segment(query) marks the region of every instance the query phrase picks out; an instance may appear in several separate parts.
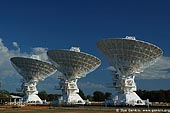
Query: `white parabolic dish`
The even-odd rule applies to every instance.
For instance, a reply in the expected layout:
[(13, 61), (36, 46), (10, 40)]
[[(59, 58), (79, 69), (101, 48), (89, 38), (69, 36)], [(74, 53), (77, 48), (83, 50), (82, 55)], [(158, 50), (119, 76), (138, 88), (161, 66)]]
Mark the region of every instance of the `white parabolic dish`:
[(38, 94), (38, 90), (37, 90), (36, 86), (38, 82), (38, 81), (43, 80), (47, 77), (56, 72), (56, 68), (53, 64), (43, 61), (31, 58), (18, 57), (14, 57), (10, 59), (14, 67), (23, 78), (22, 84), (21, 86), (21, 90), (24, 92), (25, 96), (23, 98), (23, 103), (26, 104), (41, 104), (43, 103), (41, 99), (39, 98), (37, 94)]
[(34, 59), (30, 58), (18, 57), (15, 57), (11, 58), (11, 61), (13, 65), (20, 75), (23, 76), (24, 79), (28, 82), (32, 80), (37, 80), (35, 81), (43, 80), (47, 77), (52, 74), (56, 71), (56, 67), (50, 63), (47, 63), (47, 62)]
[(101, 63), (101, 61), (97, 58), (94, 56), (90, 55), (86, 53), (73, 51), (67, 50), (49, 50), (47, 53), (47, 54), (50, 58), (53, 61), (58, 65), (57, 69), (64, 74), (68, 77), (68, 79), (73, 76), (74, 77), (76, 76), (80, 78), (85, 76), (87, 74), (95, 70)]
[(139, 73), (141, 72), (147, 67), (156, 62), (158, 58), (162, 56), (163, 53), (161, 49), (158, 47), (154, 45), (147, 42), (142, 41), (133, 39), (123, 38), (114, 38), (110, 39), (102, 40), (98, 42), (97, 41), (97, 46), (104, 55), (109, 62), (110, 65), (114, 67), (117, 71), (120, 71), (124, 76), (135, 73)]

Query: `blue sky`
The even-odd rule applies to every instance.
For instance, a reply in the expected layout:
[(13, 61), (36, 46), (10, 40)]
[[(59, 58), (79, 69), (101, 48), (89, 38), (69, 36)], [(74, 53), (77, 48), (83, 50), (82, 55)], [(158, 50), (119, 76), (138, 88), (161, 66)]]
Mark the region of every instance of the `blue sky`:
[[(102, 64), (97, 70), (90, 74), (85, 78), (81, 79), (80, 82), (84, 83), (85, 87), (87, 83), (91, 83), (92, 89), (91, 87), (91, 91), (84, 91), (87, 93), (91, 92), (96, 89), (105, 91), (109, 90), (102, 85), (111, 82), (111, 74), (105, 70), (108, 66), (96, 46), (96, 42), (102, 39), (116, 37), (135, 36), (137, 39), (146, 41), (154, 44), (158, 46), (163, 49), (164, 55), (164, 59), (167, 63), (164, 72), (168, 75), (160, 80), (149, 80), (153, 82), (148, 82), (148, 80), (142, 80), (143, 82), (139, 81), (139, 88), (144, 89), (170, 89), (170, 85), (169, 81), (170, 71), (169, 72), (170, 66), (169, 60), (170, 54), (170, 20), (170, 1), (168, 0), (160, 1), (162, 0), (139, 0), (141, 1), (131, 0), (127, 1), (123, 0), (63, 0), (2, 0), (0, 2), (0, 38), (2, 39), (3, 47), (6, 47), (12, 56), (15, 56), (14, 50), (18, 51), (15, 45), (11, 43), (16, 42), (20, 53), (24, 54), (28, 54), (32, 53), (33, 49), (37, 47), (52, 49), (67, 49), (73, 46), (80, 46), (82, 51), (92, 54), (98, 57), (102, 60)], [(10, 83), (8, 85), (4, 82), (5, 86), (2, 86), (6, 89), (15, 89), (14, 85), (10, 85), (11, 81), (17, 82), (18, 81), (13, 79), (16, 77), (8, 77), (1, 77), (2, 81), (5, 80)], [(43, 89), (42, 86), (48, 89), (45, 84), (52, 78), (48, 78), (45, 82), (40, 82), (40, 90)], [(79, 85), (83, 88), (81, 89), (90, 90), (83, 87), (83, 83)], [(163, 84), (158, 86), (156, 81), (158, 81)], [(0, 68), (4, 69), (4, 65), (0, 65)], [(148, 87), (144, 86), (149, 83)], [(97, 79), (91, 79), (93, 78), (99, 78)]]

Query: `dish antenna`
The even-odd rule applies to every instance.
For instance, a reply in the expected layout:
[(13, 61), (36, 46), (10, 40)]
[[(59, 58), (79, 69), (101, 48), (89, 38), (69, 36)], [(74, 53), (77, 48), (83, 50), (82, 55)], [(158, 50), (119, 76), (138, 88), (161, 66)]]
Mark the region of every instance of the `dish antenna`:
[(113, 104), (116, 105), (145, 105), (145, 103), (134, 91), (138, 90), (137, 89), (136, 84), (134, 80), (135, 78), (135, 74), (143, 72), (143, 70), (153, 64), (161, 57), (163, 53), (161, 49), (158, 47), (150, 43), (138, 40), (137, 41), (135, 37), (128, 37), (124, 38), (114, 38), (102, 40), (98, 42), (97, 41), (97, 46), (102, 53), (103, 53), (105, 57), (108, 61), (111, 67), (112, 65), (116, 70), (117, 71), (113, 71), (113, 78), (114, 78), (113, 82), (114, 88), (118, 91), (114, 98), (113, 99)]
[(81, 78), (87, 76), (85, 75), (95, 70), (101, 63), (101, 62), (99, 59), (92, 55), (86, 53), (80, 52), (80, 48), (74, 47), (73, 47), (69, 50), (49, 50), (47, 53), (48, 57), (56, 64), (57, 68), (57, 70), (64, 74), (63, 75), (59, 77), (60, 81), (60, 88), (62, 92), (62, 95), (60, 99), (59, 100), (58, 104), (66, 105), (77, 104), (85, 104), (84, 100), (79, 96), (79, 90), (77, 84), (77, 80)]
[(55, 73), (56, 71), (56, 67), (50, 63), (48, 62), (42, 61), (37, 57), (34, 56), (33, 58), (15, 57), (14, 57), (10, 59), (13, 66), (17, 71), (23, 78), (22, 85), (21, 84), (21, 89), (24, 93), (25, 94), (24, 99), (24, 103), (27, 104), (42, 104), (42, 100), (38, 97), (38, 91), (36, 87), (37, 83), (41, 80), (43, 80), (47, 77)]

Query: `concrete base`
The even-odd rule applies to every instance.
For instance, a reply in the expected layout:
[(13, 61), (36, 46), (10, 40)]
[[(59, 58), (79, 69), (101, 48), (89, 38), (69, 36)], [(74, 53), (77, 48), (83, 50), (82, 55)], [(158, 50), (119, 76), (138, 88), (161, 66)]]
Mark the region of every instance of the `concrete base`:
[(59, 98), (58, 99), (57, 103), (55, 104), (64, 105), (84, 105), (85, 103), (83, 99), (77, 94), (71, 94), (69, 95), (64, 95)]
[(135, 92), (127, 93), (120, 92), (116, 93), (116, 94), (111, 100), (107, 100), (106, 103), (107, 105), (122, 106), (131, 106), (142, 105), (146, 105), (145, 101), (140, 98)]
[(24, 98), (24, 103), (27, 104), (43, 104), (42, 100), (40, 99), (38, 95), (34, 94), (26, 96)]

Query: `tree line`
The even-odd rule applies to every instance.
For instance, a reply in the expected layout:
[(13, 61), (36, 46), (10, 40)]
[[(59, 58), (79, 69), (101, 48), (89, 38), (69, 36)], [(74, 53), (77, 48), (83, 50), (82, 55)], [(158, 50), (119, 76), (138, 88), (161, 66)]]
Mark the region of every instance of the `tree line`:
[(140, 97), (144, 100), (147, 99), (149, 99), (150, 102), (165, 102), (170, 103), (170, 90), (157, 90), (153, 91), (143, 90), (137, 90), (136, 92), (139, 96)]
[[(87, 99), (91, 101), (103, 101), (109, 98), (112, 94), (113, 93), (106, 92), (104, 93), (100, 91), (95, 91), (91, 97), (91, 95), (87, 95), (87, 97), (80, 88), (79, 93), (79, 95), (83, 98), (81, 99), (87, 100)], [(62, 96), (58, 94), (47, 94), (45, 90), (42, 91), (41, 90), (38, 94), (38, 95), (42, 100), (51, 101), (56, 100), (58, 96)], [(4, 91), (1, 90), (0, 92), (2, 91), (2, 92), (8, 95), (9, 96), (5, 96), (10, 98), (10, 95), (14, 95), (22, 97), (25, 95), (22, 93), (8, 93), (10, 92), (3, 90)], [(0, 97), (2, 97), (1, 94), (1, 92), (0, 95)]]
[[(141, 90), (140, 89), (135, 92), (139, 95), (140, 98), (144, 100), (149, 99), (150, 102), (165, 102), (170, 103), (170, 90), (154, 90), (156, 91)], [(84, 100), (97, 101), (97, 102), (102, 101), (109, 99), (112, 95), (112, 93), (108, 92), (95, 91), (93, 94), (94, 95), (88, 95), (86, 96), (81, 89), (79, 92), (79, 94)], [(40, 91), (38, 95), (42, 100), (52, 101), (58, 99), (56, 98), (61, 95), (56, 94), (47, 94), (45, 90), (41, 91)], [(10, 97), (11, 99), (10, 95), (14, 95), (23, 97), (25, 95), (22, 93), (11, 93), (5, 90), (0, 90), (0, 97), (1, 101), (5, 101), (9, 100)]]
[[(144, 100), (149, 99), (150, 102), (165, 102), (170, 103), (170, 90), (155, 90), (151, 91), (147, 90), (139, 90), (141, 89), (137, 90), (136, 92), (139, 96), (140, 97)], [(112, 95), (112, 93), (108, 92), (97, 91), (93, 92), (93, 95), (88, 95), (86, 96), (80, 88), (79, 93), (79, 95), (83, 98), (81, 99), (87, 100), (87, 99), (91, 101), (98, 101), (96, 102), (103, 101), (109, 99)], [(59, 95), (55, 94), (48, 94), (44, 91), (40, 91), (42, 92), (38, 92), (40, 93), (38, 94), (42, 100), (53, 101), (51, 100), (57, 99), (57, 96)]]
[(92, 96), (90, 95), (85, 96), (83, 92), (82, 91), (81, 89), (79, 92), (79, 95), (83, 98), (81, 99), (87, 100), (87, 99), (91, 101), (97, 101), (97, 102), (106, 100), (110, 98), (112, 94), (113, 93), (108, 92), (104, 92), (106, 93), (99, 91), (95, 91)]
[[(87, 95), (87, 97), (80, 88), (79, 93), (80, 97), (81, 96), (83, 100), (87, 100), (87, 99), (91, 101), (103, 101), (109, 98), (109, 97), (113, 94), (108, 92), (104, 93), (100, 91), (95, 91), (91, 97), (91, 95)], [(56, 100), (58, 95), (59, 96), (61, 95), (53, 94), (48, 94), (44, 91), (40, 91), (42, 92), (39, 92), (38, 96), (43, 100), (52, 101), (52, 100)]]

